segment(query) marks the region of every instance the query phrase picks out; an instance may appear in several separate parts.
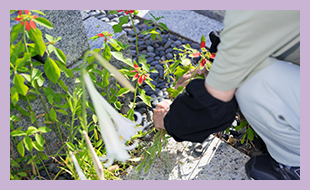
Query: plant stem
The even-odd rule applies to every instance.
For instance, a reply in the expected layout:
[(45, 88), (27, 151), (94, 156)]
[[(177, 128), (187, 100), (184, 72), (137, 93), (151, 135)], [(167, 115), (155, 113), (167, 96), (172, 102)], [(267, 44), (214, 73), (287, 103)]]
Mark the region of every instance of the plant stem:
[(23, 30), (23, 39), (25, 46), (27, 54), (28, 53), (29, 53), (26, 41), (25, 32), (25, 27)]
[[(133, 18), (130, 12), (129, 15), (131, 19), (132, 25), (135, 33), (136, 41), (136, 47), (137, 57), (139, 58), (140, 56), (138, 48), (138, 38), (135, 26), (133, 20)], [(139, 63), (139, 59), (138, 60)]]
[(132, 109), (134, 111), (136, 99), (138, 86), (138, 84), (136, 81), (136, 85), (135, 89), (133, 102)]

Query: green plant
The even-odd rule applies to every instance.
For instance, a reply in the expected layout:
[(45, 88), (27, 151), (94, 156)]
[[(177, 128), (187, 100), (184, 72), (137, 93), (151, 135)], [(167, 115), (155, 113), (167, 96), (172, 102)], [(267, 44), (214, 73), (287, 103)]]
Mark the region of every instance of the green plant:
[[(38, 24), (49, 29), (53, 29), (53, 25), (46, 19), (37, 15), (46, 15), (42, 12), (37, 10), (19, 10), (18, 15), (14, 20), (21, 22), (11, 27), (10, 52), (10, 74), (13, 79), (13, 84), (10, 89), (10, 104), (11, 154), (11, 163), (16, 169), (12, 169), (11, 174), (11, 179), (24, 178), (28, 178), (32, 176), (30, 173), (24, 174), (17, 171), (31, 171), (35, 175), (39, 175), (39, 169), (43, 168), (36, 165), (40, 163), (46, 169), (42, 160), (59, 156), (59, 152), (65, 147), (65, 142), (73, 142), (75, 132), (78, 126), (74, 126), (74, 122), (80, 113), (79, 87), (75, 89), (72, 95), (60, 76), (62, 72), (68, 78), (73, 78), (73, 71), (66, 68), (66, 57), (62, 51), (54, 46), (62, 37), (55, 38), (47, 34), (45, 36), (47, 42), (45, 44), (41, 31), (35, 26)], [(43, 133), (48, 133), (52, 129), (55, 131), (59, 139), (61, 148), (54, 156), (45, 142)], [(27, 120), (27, 117), (33, 126), (29, 126), (27, 131), (26, 126), (20, 127), (21, 121)], [(31, 58), (33, 57), (42, 57), (46, 55), (44, 64)], [(62, 130), (66, 128), (70, 131), (70, 135), (67, 140)], [(58, 120), (60, 115), (67, 117), (64, 124)], [(63, 90), (60, 94), (54, 91), (55, 86), (59, 87)], [(19, 157), (14, 156), (14, 147), (16, 147)], [(56, 55), (57, 60), (51, 57), (52, 54)], [(37, 108), (32, 106), (35, 101)], [(29, 156), (23, 147), (31, 154)], [(11, 10), (10, 14), (17, 11)], [(33, 16), (32, 13), (38, 14)], [(34, 135), (35, 141), (32, 140)], [(31, 169), (29, 170), (29, 163)]]

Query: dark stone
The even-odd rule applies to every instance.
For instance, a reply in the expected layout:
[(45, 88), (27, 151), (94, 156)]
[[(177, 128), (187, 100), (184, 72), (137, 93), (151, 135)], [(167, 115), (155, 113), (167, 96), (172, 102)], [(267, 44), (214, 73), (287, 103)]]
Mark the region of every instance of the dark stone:
[(139, 51), (146, 49), (147, 46), (145, 45), (139, 45), (138, 48)]
[(148, 111), (147, 114), (147, 121), (150, 121), (148, 122), (152, 121), (153, 117), (153, 112), (152, 111)]
[(165, 52), (164, 51), (160, 51), (159, 54), (160, 58), (161, 57), (165, 55)]
[(149, 64), (152, 66), (155, 66), (156, 69), (156, 65), (160, 64), (159, 63), (159, 61), (153, 61)]
[(173, 43), (177, 46), (175, 47), (178, 47), (182, 45), (181, 41), (178, 40)]
[(151, 46), (147, 46), (147, 51), (150, 52), (154, 52), (154, 48)]
[(147, 59), (146, 57), (147, 63), (153, 62), (151, 61), (154, 61), (154, 58), (152, 57), (148, 57)]
[(155, 66), (156, 70), (159, 70), (157, 71), (162, 70), (163, 70), (163, 68), (160, 64), (156, 64)]
[(165, 51), (165, 48), (162, 46), (158, 46), (160, 47), (156, 48), (157, 51)]
[(164, 74), (163, 70), (159, 70), (159, 77), (162, 78), (163, 78), (163, 72)]
[(149, 40), (146, 40), (144, 43), (149, 46), (153, 43)]
[(173, 55), (170, 53), (169, 52), (166, 56), (168, 60), (171, 59), (173, 59)]
[(168, 35), (170, 36), (170, 39), (175, 40), (173, 41), (178, 40), (178, 37), (172, 34)]
[(196, 43), (192, 43), (191, 46), (193, 48), (198, 50), (199, 48), (200, 50), (200, 44)]
[(158, 103), (158, 100), (155, 100), (151, 103), (153, 107), (154, 109)]
[(128, 35), (135, 37), (135, 32), (133, 30), (129, 30), (127, 31)]
[(171, 48), (167, 48), (169, 49), (166, 49), (165, 53), (170, 53), (174, 50)]
[(170, 40), (166, 42), (164, 46), (165, 50), (166, 49), (171, 46), (172, 42)]
[(151, 57), (155, 57), (156, 56), (155, 53), (153, 53), (150, 52), (146, 54)]

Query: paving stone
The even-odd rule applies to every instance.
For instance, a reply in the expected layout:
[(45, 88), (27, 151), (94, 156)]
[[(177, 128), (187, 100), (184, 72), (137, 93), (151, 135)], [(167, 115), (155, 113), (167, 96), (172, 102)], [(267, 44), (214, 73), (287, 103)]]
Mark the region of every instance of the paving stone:
[(243, 154), (231, 146), (211, 134), (201, 145), (201, 151), (197, 153), (194, 148), (197, 147), (197, 143), (192, 143), (187, 141), (177, 142), (172, 138), (168, 138), (168, 144), (163, 148), (160, 156), (153, 160), (153, 162), (148, 172), (144, 173), (144, 167), (138, 174), (134, 167), (130, 166), (126, 171), (128, 175), (123, 175), (122, 179), (154, 180), (249, 180), (245, 172), (244, 165), (249, 159), (249, 157)]

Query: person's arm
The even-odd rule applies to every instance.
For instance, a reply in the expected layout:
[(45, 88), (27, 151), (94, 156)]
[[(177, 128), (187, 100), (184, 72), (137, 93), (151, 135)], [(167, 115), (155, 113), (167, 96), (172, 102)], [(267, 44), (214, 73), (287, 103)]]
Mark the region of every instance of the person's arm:
[(215, 98), (224, 102), (229, 102), (234, 96), (234, 92), (235, 94), (236, 89), (231, 90), (227, 91), (218, 90), (214, 88), (213, 88), (210, 86), (205, 82), (205, 87), (209, 93), (210, 94)]

